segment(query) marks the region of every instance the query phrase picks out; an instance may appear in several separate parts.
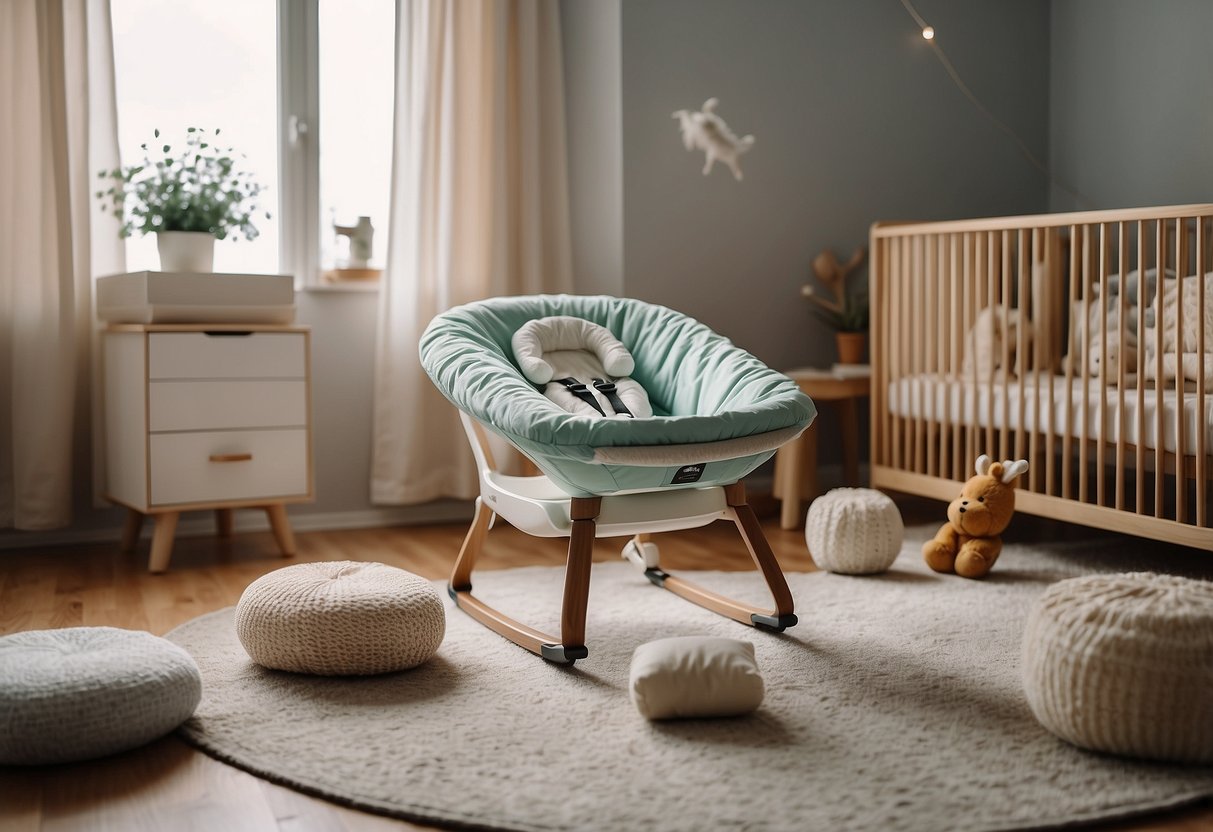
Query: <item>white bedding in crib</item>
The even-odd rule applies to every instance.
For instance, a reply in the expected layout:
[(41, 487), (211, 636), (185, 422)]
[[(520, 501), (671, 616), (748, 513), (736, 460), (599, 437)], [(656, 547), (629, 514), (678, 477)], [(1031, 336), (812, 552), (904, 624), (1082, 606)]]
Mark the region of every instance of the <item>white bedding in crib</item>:
[[(1162, 392), (1161, 402), (1151, 382), (1147, 383), (1140, 408), (1145, 423), (1140, 425), (1137, 387), (1124, 389), (1101, 386), (1096, 378), (1087, 383), (1087, 402), (1084, 407), (1082, 379), (1073, 378), (1068, 388), (1064, 376), (1041, 374), (1038, 385), (1033, 377), (1008, 382), (1005, 391), (1001, 382), (988, 383), (932, 374), (905, 377), (888, 383), (889, 411), (904, 418), (921, 418), (940, 423), (946, 417), (950, 424), (1017, 430), (1021, 427), (1020, 400), (1024, 399), (1022, 430), (1063, 435), (1068, 423), (1070, 435), (1080, 440), (1085, 421), (1087, 439), (1098, 439), (1102, 428), (1105, 441), (1115, 444), (1123, 434), (1125, 444), (1159, 448), (1158, 410), (1162, 408), (1161, 444), (1164, 451), (1175, 452), (1179, 398), (1174, 389)], [(1197, 424), (1205, 433), (1205, 452), (1213, 452), (1213, 391), (1206, 391), (1202, 416), (1198, 419), (1197, 393), (1185, 391), (1182, 409), (1185, 454), (1195, 454)], [(1004, 398), (1007, 402), (1004, 419)]]

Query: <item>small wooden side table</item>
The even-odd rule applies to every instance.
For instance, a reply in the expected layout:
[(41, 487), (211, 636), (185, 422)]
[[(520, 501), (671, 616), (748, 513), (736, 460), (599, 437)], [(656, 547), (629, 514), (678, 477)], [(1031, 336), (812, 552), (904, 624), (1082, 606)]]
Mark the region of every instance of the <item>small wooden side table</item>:
[[(817, 405), (828, 401), (837, 410), (841, 427), (844, 481), (848, 485), (858, 485), (858, 452), (859, 448), (857, 400), (870, 394), (870, 375), (848, 376), (838, 375), (829, 370), (801, 369), (787, 373)], [(813, 424), (797, 439), (782, 446), (777, 453), (773, 495), (781, 500), (781, 529), (794, 529), (803, 523), (802, 500), (812, 500), (819, 492), (817, 473), (817, 422), (821, 416), (820, 412)]]

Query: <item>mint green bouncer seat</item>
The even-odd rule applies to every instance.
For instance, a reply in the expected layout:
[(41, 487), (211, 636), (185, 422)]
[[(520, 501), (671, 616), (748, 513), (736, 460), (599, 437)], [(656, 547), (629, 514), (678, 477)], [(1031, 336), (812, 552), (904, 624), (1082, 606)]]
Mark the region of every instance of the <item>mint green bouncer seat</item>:
[[(816, 409), (794, 382), (696, 321), (671, 309), (629, 299), (561, 295), (497, 298), (456, 307), (436, 317), (420, 339), (421, 364), (440, 391), (461, 411), (481, 472), (481, 492), (474, 521), (451, 579), (450, 592), (458, 605), (506, 637), (552, 661), (567, 663), (584, 656), (584, 616), (593, 538), (635, 534), (623, 554), (643, 569), (650, 581), (722, 614), (766, 629), (781, 630), (797, 621), (785, 580), (738, 482), (811, 424)], [(604, 327), (630, 351), (636, 366), (631, 376), (648, 394), (654, 416), (636, 419), (595, 417), (570, 412), (546, 397), (522, 373), (514, 360), (511, 339), (528, 321), (570, 315)], [(509, 619), (470, 594), (473, 564), (495, 513), (531, 534), (570, 537), (561, 637), (555, 638)], [(734, 520), (776, 600), (774, 611), (759, 610), (707, 591), (661, 570), (649, 533), (704, 525), (716, 519)], [(496, 470), (482, 432), (485, 428), (505, 438), (536, 464), (543, 477), (509, 477)]]

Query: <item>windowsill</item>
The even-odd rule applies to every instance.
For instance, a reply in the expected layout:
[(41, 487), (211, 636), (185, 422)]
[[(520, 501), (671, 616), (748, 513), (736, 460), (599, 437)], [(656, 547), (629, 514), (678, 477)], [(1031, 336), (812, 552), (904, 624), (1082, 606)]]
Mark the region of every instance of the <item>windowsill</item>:
[(378, 293), (380, 286), (379, 282), (355, 282), (351, 281), (334, 283), (304, 285), (299, 287), (298, 291), (321, 294), (340, 293), (371, 294)]

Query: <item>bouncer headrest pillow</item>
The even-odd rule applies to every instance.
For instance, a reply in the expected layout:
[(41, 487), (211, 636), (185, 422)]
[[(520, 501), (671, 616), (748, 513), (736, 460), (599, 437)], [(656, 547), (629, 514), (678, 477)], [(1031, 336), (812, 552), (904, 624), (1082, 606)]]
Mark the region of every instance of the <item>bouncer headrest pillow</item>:
[(543, 358), (545, 353), (566, 350), (584, 350), (595, 354), (608, 374), (616, 378), (629, 376), (634, 370), (634, 360), (625, 346), (607, 329), (586, 319), (569, 316), (554, 316), (529, 321), (514, 333), (512, 340), (514, 356), (525, 377), (534, 384), (543, 385), (551, 381), (554, 375), (553, 367)]

